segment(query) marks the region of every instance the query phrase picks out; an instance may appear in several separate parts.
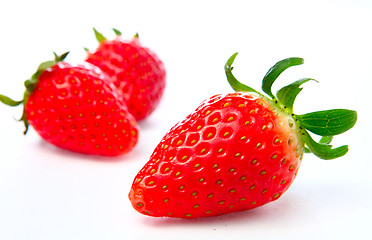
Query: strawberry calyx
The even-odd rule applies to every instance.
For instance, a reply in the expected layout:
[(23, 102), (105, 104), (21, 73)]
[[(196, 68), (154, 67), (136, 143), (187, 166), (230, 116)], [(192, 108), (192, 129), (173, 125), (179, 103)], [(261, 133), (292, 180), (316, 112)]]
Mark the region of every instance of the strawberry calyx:
[[(309, 81), (317, 81), (311, 78), (304, 78), (296, 81), (284, 87), (277, 91), (276, 96), (272, 93), (272, 86), (281, 73), (290, 67), (303, 64), (304, 60), (301, 58), (289, 58), (279, 61), (272, 67), (269, 70), (263, 78), (262, 89), (265, 95), (254, 89), (238, 81), (232, 73), (232, 65), (238, 53), (234, 53), (228, 60), (225, 65), (225, 71), (229, 84), (235, 91), (252, 93), (257, 94), (276, 108), (292, 117), (298, 128), (302, 139), (305, 144), (305, 153), (312, 153), (318, 157), (325, 160), (334, 159), (345, 155), (348, 151), (348, 146), (346, 145), (334, 148), (330, 144), (334, 136), (346, 132), (354, 126), (357, 120), (357, 112), (352, 110), (344, 109), (335, 109), (320, 111), (299, 115), (293, 113), (293, 108), (294, 102), (297, 96), (302, 90), (301, 85)], [(322, 137), (318, 142), (315, 141), (309, 132)]]
[(57, 55), (54, 51), (54, 60), (51, 60), (43, 62), (39, 65), (36, 71), (31, 77), (31, 78), (25, 81), (24, 85), (26, 89), (24, 93), (23, 99), (19, 101), (16, 101), (4, 95), (0, 95), (0, 101), (6, 105), (11, 106), (18, 106), (22, 104), (23, 104), (24, 107), (22, 117), (18, 120), (24, 122), (25, 128), (24, 134), (26, 134), (28, 130), (29, 126), (25, 110), (25, 106), (29, 98), (29, 97), (34, 91), (39, 81), (39, 78), (42, 73), (49, 68), (53, 67), (55, 65), (59, 62), (63, 61), (67, 56), (70, 52), (67, 52), (61, 55)]
[[(94, 33), (97, 41), (100, 43), (101, 43), (105, 41), (107, 41), (107, 39), (103, 34), (99, 32), (94, 28), (93, 29)], [(119, 30), (115, 28), (112, 28), (112, 29), (117, 37), (121, 37), (122, 36), (122, 32)], [(133, 37), (133, 39), (139, 39), (139, 35), (137, 32)]]

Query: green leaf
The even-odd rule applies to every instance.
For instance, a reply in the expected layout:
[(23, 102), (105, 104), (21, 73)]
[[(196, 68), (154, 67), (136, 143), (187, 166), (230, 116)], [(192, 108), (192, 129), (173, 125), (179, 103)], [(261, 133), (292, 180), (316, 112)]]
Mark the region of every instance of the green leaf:
[(324, 144), (330, 144), (333, 139), (333, 136), (324, 136), (320, 139), (319, 143)]
[(232, 73), (232, 71), (233, 67), (231, 66), (233, 63), (238, 53), (235, 53), (229, 58), (225, 65), (225, 71), (227, 79), (231, 87), (236, 91), (249, 92), (253, 92), (258, 93), (257, 91), (252, 88), (245, 85), (238, 81)]
[(294, 102), (298, 94), (301, 92), (302, 88), (299, 87), (304, 83), (308, 82), (308, 81), (312, 80), (316, 81), (316, 80), (309, 78), (305, 78), (303, 79), (297, 80), (297, 81), (280, 89), (277, 93), (277, 97), (279, 101), (292, 111)]
[(302, 115), (296, 115), (296, 116), (300, 123), (301, 127), (305, 128), (310, 131), (318, 135), (323, 136), (332, 136), (337, 135), (343, 133), (352, 128), (355, 124), (357, 120), (357, 112), (352, 110), (344, 109), (334, 109), (330, 110), (314, 112)]
[(16, 101), (6, 96), (0, 94), (0, 101), (5, 104), (9, 106), (17, 106), (23, 103), (23, 100), (19, 101)]
[(112, 28), (113, 32), (114, 31), (117, 36), (121, 36), (122, 35), (121, 31), (117, 30), (119, 29)]
[(334, 148), (332, 148), (332, 145), (319, 143), (315, 142), (307, 131), (305, 130), (303, 135), (302, 136), (302, 137), (306, 144), (313, 154), (314, 154), (318, 157), (325, 160), (329, 160), (337, 158), (345, 155), (348, 151), (348, 146), (346, 145), (340, 147)]
[(95, 35), (96, 38), (99, 43), (100, 43), (106, 40), (106, 38), (99, 32), (94, 28), (93, 28)]
[(280, 74), (288, 68), (292, 66), (303, 64), (304, 60), (301, 58), (293, 57), (295, 58), (289, 58), (282, 60), (278, 62), (272, 67), (269, 70), (264, 77), (262, 84), (262, 90), (272, 98), (274, 99), (275, 97), (273, 94), (271, 89), (274, 82)]

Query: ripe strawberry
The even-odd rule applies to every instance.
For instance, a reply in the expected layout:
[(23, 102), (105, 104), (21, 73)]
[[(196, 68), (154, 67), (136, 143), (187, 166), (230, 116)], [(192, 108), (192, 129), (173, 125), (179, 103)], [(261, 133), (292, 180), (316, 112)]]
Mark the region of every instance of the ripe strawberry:
[[(279, 62), (269, 70), (263, 81), (263, 89), (269, 96), (264, 95), (236, 80), (231, 71), (236, 53), (227, 62), (225, 68), (230, 85), (238, 92), (224, 95), (216, 95), (206, 100), (184, 120), (175, 125), (163, 138), (154, 151), (150, 159), (134, 179), (129, 195), (132, 206), (140, 213), (156, 217), (163, 216), (183, 218), (194, 218), (218, 215), (255, 208), (276, 200), (286, 191), (294, 180), (299, 169), (303, 153), (310, 151), (322, 159), (334, 159), (347, 153), (349, 147), (343, 146), (333, 149), (329, 143), (332, 137), (349, 129), (355, 124), (357, 116), (355, 111), (340, 109), (330, 110), (300, 115), (293, 114), (292, 108), (295, 97), (301, 90), (300, 85), (312, 79), (302, 79), (281, 89), (275, 97), (271, 92), (271, 86), (280, 73), (290, 66), (302, 64), (303, 60), (299, 58), (290, 58)], [(314, 141), (306, 129), (323, 137), (320, 143)]]
[(128, 111), (124, 103), (119, 100), (114, 86), (109, 81), (107, 76), (97, 67), (87, 63), (74, 66), (63, 61), (67, 54), (60, 56), (55, 55), (55, 60), (42, 63), (31, 79), (25, 82), (26, 89), (23, 101), (15, 101), (0, 94), (0, 100), (4, 103), (11, 106), (24, 105), (24, 112), (22, 118), (26, 127), (26, 133), (30, 123), (43, 139), (61, 148), (81, 153), (111, 156), (123, 154), (131, 150), (137, 144), (138, 132), (137, 123)]
[(115, 29), (114, 30), (117, 36), (114, 40), (108, 40), (100, 33), (94, 29), (99, 45), (97, 49), (93, 52), (88, 51), (88, 55), (86, 61), (91, 63), (99, 67), (110, 76), (113, 82), (120, 92), (124, 99), (127, 105), (129, 110), (138, 121), (144, 119), (154, 111), (158, 105), (162, 97), (166, 82), (166, 73), (163, 63), (154, 52), (147, 48), (142, 46), (137, 35), (132, 40), (124, 40), (121, 35), (121, 32)]

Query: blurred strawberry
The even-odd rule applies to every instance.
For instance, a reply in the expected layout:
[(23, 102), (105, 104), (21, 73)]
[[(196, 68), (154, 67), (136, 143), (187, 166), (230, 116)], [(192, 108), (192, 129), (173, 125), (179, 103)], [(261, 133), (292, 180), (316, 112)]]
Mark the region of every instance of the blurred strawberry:
[(166, 83), (166, 74), (164, 64), (153, 51), (146, 47), (142, 46), (139, 40), (138, 34), (130, 40), (123, 39), (120, 31), (114, 29), (116, 34), (116, 38), (112, 40), (107, 39), (94, 28), (95, 35), (99, 43), (98, 48), (92, 52), (88, 51), (88, 55), (86, 61), (91, 63), (101, 68), (104, 72), (110, 76), (113, 82), (123, 97), (127, 105), (129, 110), (137, 120), (143, 120), (155, 110), (159, 103), (162, 97)]

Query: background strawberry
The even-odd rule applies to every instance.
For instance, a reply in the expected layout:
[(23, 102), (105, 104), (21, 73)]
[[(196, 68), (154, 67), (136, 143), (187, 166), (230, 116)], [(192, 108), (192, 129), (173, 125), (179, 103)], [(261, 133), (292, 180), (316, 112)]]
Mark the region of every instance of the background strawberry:
[(26, 90), (23, 101), (14, 101), (0, 94), (0, 100), (4, 103), (11, 106), (24, 105), (24, 112), (22, 118), (26, 127), (26, 133), (30, 123), (43, 139), (61, 148), (81, 153), (111, 156), (119, 155), (128, 152), (136, 145), (138, 136), (138, 126), (124, 104), (117, 95), (115, 88), (104, 73), (97, 67), (87, 63), (74, 66), (63, 61), (67, 54), (60, 56), (55, 55), (55, 60), (42, 63), (31, 79), (25, 82)]
[[(298, 115), (293, 114), (293, 104), (302, 84), (313, 79), (301, 79), (279, 90), (276, 97), (272, 94), (271, 87), (278, 76), (286, 69), (291, 66), (302, 64), (303, 60), (299, 58), (291, 58), (280, 61), (270, 69), (264, 78), (262, 89), (268, 96), (262, 94), (236, 80), (231, 71), (236, 53), (228, 61), (225, 68), (230, 85), (238, 92), (225, 95), (216, 95), (205, 101), (184, 120), (173, 127), (163, 138), (146, 164), (135, 178), (129, 194), (129, 198), (134, 208), (141, 213), (152, 216), (164, 216), (184, 218), (206, 217), (255, 208), (278, 199), (289, 187), (295, 178), (304, 152), (311, 152), (323, 159), (332, 159), (343, 156), (348, 150), (347, 146), (333, 148), (329, 143), (333, 136), (345, 132), (355, 124), (357, 117), (356, 111), (337, 109)], [(322, 136), (320, 144), (314, 141), (307, 130)]]
[(91, 63), (101, 68), (104, 72), (110, 76), (113, 82), (123, 97), (127, 105), (129, 110), (137, 120), (143, 120), (156, 109), (162, 97), (166, 82), (166, 74), (164, 66), (162, 62), (154, 52), (146, 47), (142, 46), (137, 35), (130, 40), (124, 40), (121, 35), (121, 32), (115, 29), (114, 30), (117, 36), (114, 40), (108, 40), (100, 33), (94, 29), (96, 37), (99, 42), (98, 48), (93, 52), (88, 51), (88, 55), (86, 61)]

